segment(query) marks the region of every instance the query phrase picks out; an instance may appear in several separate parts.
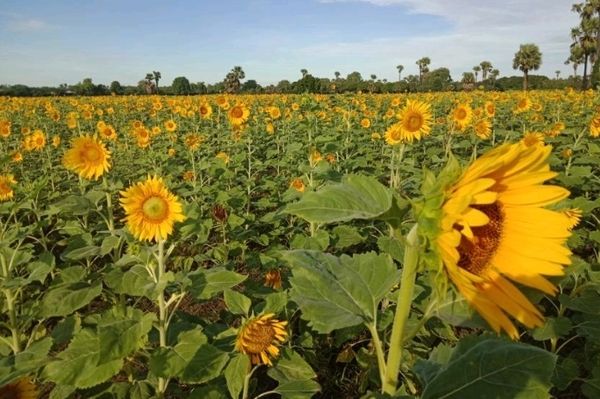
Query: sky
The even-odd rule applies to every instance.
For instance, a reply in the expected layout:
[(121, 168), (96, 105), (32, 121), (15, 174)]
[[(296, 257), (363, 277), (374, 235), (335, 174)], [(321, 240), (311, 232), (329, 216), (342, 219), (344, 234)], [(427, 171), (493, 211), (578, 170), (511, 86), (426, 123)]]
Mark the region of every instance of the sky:
[(552, 77), (558, 69), (564, 77), (572, 73), (572, 68), (563, 64), (569, 55), (570, 29), (578, 24), (578, 16), (571, 11), (572, 0), (198, 0), (26, 0), (0, 0), (0, 84), (24, 84), (32, 86), (74, 84), (89, 76), (96, 83), (110, 84), (114, 79), (124, 84), (135, 84), (151, 71), (160, 71), (165, 85), (170, 84), (176, 76), (185, 76), (192, 82), (221, 82), (227, 72), (238, 64), (243, 67), (247, 79), (256, 79), (261, 85), (274, 84), (283, 79), (299, 80), (303, 67), (315, 76), (333, 78), (336, 70), (344, 76), (356, 70), (366, 78), (374, 73), (379, 79), (398, 80), (396, 65), (404, 65), (403, 75), (419, 73), (415, 61), (425, 55), (431, 59), (430, 69), (447, 66), (455, 80), (484, 60), (489, 60), (502, 76), (519, 75), (511, 66), (514, 54), (522, 43), (537, 43), (543, 55), (539, 73)]

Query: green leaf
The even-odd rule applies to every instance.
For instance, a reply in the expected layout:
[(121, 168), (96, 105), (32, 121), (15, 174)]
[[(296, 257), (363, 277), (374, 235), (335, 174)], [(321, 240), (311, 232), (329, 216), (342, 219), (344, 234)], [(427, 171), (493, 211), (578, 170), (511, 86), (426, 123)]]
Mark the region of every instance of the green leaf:
[(118, 268), (116, 268), (107, 273), (104, 278), (105, 283), (117, 294), (124, 294), (134, 296), (144, 296), (151, 298), (156, 286), (156, 284), (149, 274), (146, 268), (141, 265), (135, 265), (128, 270), (124, 272)]
[(66, 316), (88, 304), (95, 298), (101, 294), (102, 288), (102, 283), (98, 281), (92, 284), (86, 282), (82, 282), (66, 284), (62, 284), (46, 293), (41, 303), (41, 312), (43, 317)]
[(74, 260), (78, 260), (87, 258), (95, 256), (100, 254), (101, 247), (94, 246), (88, 245), (90, 246), (85, 246), (77, 248), (67, 250), (61, 254), (61, 259)]
[(243, 387), (244, 381), (247, 374), (250, 370), (251, 365), (249, 356), (241, 353), (236, 353), (223, 372), (227, 383), (228, 390), (232, 398), (238, 399)]
[(578, 311), (584, 313), (595, 315), (600, 315), (600, 293), (592, 289), (585, 289), (581, 294), (576, 297), (572, 298), (566, 295), (562, 295), (559, 297), (561, 304), (572, 310)]
[(549, 398), (550, 381), (553, 372), (556, 359), (555, 355), (539, 348), (524, 344), (511, 342), (497, 338), (484, 338), (482, 339), (469, 339), (455, 348), (452, 358), (426, 386), (421, 399), (433, 398), (437, 399), (450, 398), (459, 398), (463, 399), (487, 397), (513, 399), (526, 399)]
[(316, 192), (309, 192), (303, 195), (298, 202), (287, 205), (284, 211), (302, 218), (310, 222), (322, 224), (347, 221), (355, 219), (373, 219), (387, 212), (392, 207), (392, 195), (389, 189), (371, 177), (356, 175), (348, 175), (343, 178), (341, 183), (326, 186)]
[(320, 385), (316, 381), (312, 380), (305, 380), (303, 381), (288, 381), (278, 384), (280, 385), (272, 391), (280, 394), (282, 399), (308, 399), (313, 397), (315, 393), (320, 392)]
[(361, 243), (363, 238), (358, 232), (356, 228), (347, 226), (337, 226), (333, 229), (333, 233), (336, 237), (335, 248), (342, 249)]
[(272, 378), (280, 382), (284, 381), (303, 380), (307, 380), (317, 378), (316, 374), (309, 364), (298, 354), (289, 348), (283, 348), (280, 356), (274, 366), (268, 370), (267, 374)]
[(399, 272), (389, 256), (376, 254), (372, 252), (351, 257), (344, 255), (340, 258), (319, 252), (298, 250), (283, 252), (284, 259), (292, 266), (291, 297), (299, 306), (303, 312), (302, 316), (316, 330), (321, 333), (328, 333), (334, 330), (355, 325), (373, 320), (380, 301), (399, 280)]
[(224, 301), (228, 308), (233, 314), (248, 315), (249, 310), (251, 306), (251, 299), (238, 292), (228, 289), (224, 290)]
[(288, 300), (288, 296), (286, 290), (281, 292), (277, 292), (266, 295), (264, 299), (265, 299), (264, 307), (262, 310), (263, 313), (275, 313), (275, 314), (279, 313), (284, 309), (287, 304)]
[(127, 308), (125, 314), (114, 308), (103, 314), (97, 326), (100, 343), (100, 358), (102, 363), (113, 360), (125, 357), (142, 347), (146, 340), (146, 336), (152, 327), (152, 324), (156, 317), (153, 313), (145, 313), (137, 309)]
[(103, 256), (109, 254), (113, 249), (117, 247), (120, 241), (120, 237), (110, 235), (110, 236), (105, 237), (102, 242), (100, 249), (99, 254)]
[(210, 299), (218, 293), (227, 289), (235, 286), (244, 281), (248, 277), (228, 270), (223, 267), (216, 267), (211, 269), (205, 270), (200, 269), (187, 275), (193, 283), (190, 288), (190, 292), (199, 299)]
[(7, 384), (16, 379), (22, 376), (34, 373), (39, 368), (46, 364), (48, 360), (47, 355), (53, 343), (51, 337), (46, 337), (32, 344), (25, 350), (17, 354), (0, 358), (0, 386)]
[(600, 397), (600, 366), (596, 366), (592, 372), (593, 378), (587, 379), (584, 383), (581, 388), (582, 392), (586, 397), (591, 399)]
[(53, 361), (46, 366), (44, 370), (44, 377), (57, 384), (69, 385), (79, 388), (89, 388), (106, 381), (119, 372), (123, 364), (121, 359), (100, 363), (100, 341), (98, 335), (89, 329), (83, 329), (75, 336), (67, 349), (57, 355), (58, 360)]
[(207, 343), (207, 337), (199, 330), (191, 330), (180, 333), (178, 337), (177, 344), (171, 348), (158, 348), (152, 355), (149, 362), (150, 369), (155, 375), (166, 378), (173, 377), (178, 377), (181, 382), (199, 384), (207, 382), (219, 376), (228, 359), (228, 354)]
[(532, 335), (535, 340), (541, 341), (551, 339), (555, 339), (559, 338), (568, 334), (572, 327), (571, 319), (564, 317), (560, 317), (556, 318), (550, 317), (545, 319), (544, 325), (533, 330)]

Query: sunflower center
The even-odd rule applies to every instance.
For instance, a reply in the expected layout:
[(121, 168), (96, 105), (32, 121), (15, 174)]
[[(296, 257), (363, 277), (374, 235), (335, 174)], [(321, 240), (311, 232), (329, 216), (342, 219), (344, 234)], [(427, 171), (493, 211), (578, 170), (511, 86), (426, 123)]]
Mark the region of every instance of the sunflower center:
[(414, 113), (409, 115), (406, 123), (405, 124), (405, 128), (411, 132), (413, 132), (417, 131), (421, 128), (422, 124), (422, 119), (421, 115)]
[(457, 119), (461, 120), (466, 118), (467, 114), (466, 110), (463, 108), (461, 108), (457, 110), (455, 115)]
[(84, 157), (87, 161), (91, 162), (95, 162), (99, 160), (100, 159), (102, 154), (100, 152), (97, 148), (91, 147), (86, 147), (84, 151)]
[(231, 110), (231, 115), (236, 118), (241, 118), (243, 115), (243, 111), (241, 107), (237, 106)]
[(9, 194), (12, 190), (7, 183), (0, 182), (0, 195), (4, 195)]
[(164, 198), (157, 196), (152, 196), (144, 201), (142, 208), (145, 217), (152, 221), (157, 221), (164, 220), (167, 216), (169, 208), (168, 209), (168, 204)]
[(257, 354), (261, 353), (269, 347), (273, 343), (275, 336), (275, 332), (271, 325), (254, 325), (248, 333), (248, 338), (245, 342), (245, 346), (248, 353)]
[(501, 206), (497, 203), (485, 205), (472, 205), (472, 207), (486, 214), (490, 220), (488, 224), (483, 226), (472, 227), (474, 237), (472, 241), (463, 236), (457, 249), (460, 255), (458, 266), (476, 275), (480, 275), (487, 269), (490, 260), (495, 253), (501, 240), (502, 231), (504, 216)]

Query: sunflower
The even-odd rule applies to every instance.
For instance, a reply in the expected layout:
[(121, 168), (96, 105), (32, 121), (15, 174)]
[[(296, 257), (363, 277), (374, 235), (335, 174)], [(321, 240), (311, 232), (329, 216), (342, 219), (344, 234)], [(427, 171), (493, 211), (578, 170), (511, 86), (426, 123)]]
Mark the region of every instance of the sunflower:
[(424, 102), (407, 100), (407, 103), (403, 109), (398, 113), (399, 125), (402, 131), (402, 135), (411, 143), (414, 139), (420, 140), (422, 136), (425, 136), (429, 134), (431, 127), (431, 121), (432, 117), (429, 104)]
[(479, 120), (474, 126), (474, 130), (477, 137), (481, 139), (487, 139), (490, 137), (491, 133), (491, 123), (486, 118)]
[(29, 141), (30, 150), (40, 151), (45, 147), (46, 143), (46, 137), (42, 130), (38, 129), (36, 129), (32, 134), (32, 135), (28, 137)]
[(237, 126), (244, 124), (248, 120), (250, 113), (248, 108), (244, 104), (240, 103), (230, 108), (228, 112), (228, 117), (231, 124)]
[(116, 131), (113, 126), (112, 126), (108, 124), (104, 124), (103, 126), (98, 127), (98, 132), (99, 130), (100, 137), (106, 140), (112, 141), (116, 140)]
[(23, 161), (23, 157), (21, 153), (19, 151), (15, 151), (11, 156), (12, 163), (13, 162), (18, 163)]
[(125, 211), (126, 217), (122, 220), (126, 221), (128, 228), (137, 239), (142, 240), (165, 240), (173, 231), (173, 223), (183, 221), (185, 217), (182, 212), (182, 206), (177, 197), (170, 192), (163, 183), (162, 178), (154, 177), (149, 177), (146, 181), (137, 183), (126, 190), (121, 192), (121, 197), (120, 201)]
[(391, 145), (395, 145), (403, 143), (412, 142), (412, 136), (405, 131), (399, 123), (395, 123), (389, 127), (386, 131), (384, 135), (387, 144)]
[(532, 105), (532, 101), (527, 97), (526, 96), (519, 99), (513, 111), (515, 113), (520, 113), (525, 112), (531, 109)]
[(221, 160), (226, 164), (228, 164), (230, 160), (230, 158), (227, 153), (223, 152), (220, 152), (216, 154), (215, 157)]
[(0, 175), (0, 201), (7, 201), (13, 198), (14, 194), (13, 189), (17, 182), (12, 174), (6, 174), (4, 175)]
[(61, 141), (61, 137), (58, 135), (54, 135), (52, 139), (52, 145), (55, 149), (56, 148), (60, 145)]
[(305, 185), (302, 179), (298, 178), (296, 178), (291, 181), (290, 186), (292, 188), (299, 192), (304, 192), (305, 190)]
[(542, 208), (568, 197), (569, 191), (561, 187), (541, 184), (558, 174), (550, 171), (548, 160), (552, 147), (542, 145), (528, 146), (520, 142), (515, 144), (505, 144), (490, 151), (472, 163), (463, 174), (461, 178), (445, 191), (445, 199), (441, 209), (442, 215), (439, 234), (435, 240), (447, 274), (458, 290), (497, 333), (503, 330), (513, 338), (518, 338), (518, 332), (509, 316), (530, 328), (541, 326), (543, 322), (543, 315), (512, 282), (540, 290), (548, 294), (556, 294), (556, 287), (543, 276), (558, 276), (563, 274), (563, 266), (570, 264), (570, 252), (564, 244), (570, 235), (571, 219), (563, 213)]
[(164, 122), (165, 129), (169, 132), (173, 132), (177, 129), (177, 125), (176, 122), (171, 119)]
[(522, 140), (523, 143), (527, 146), (544, 145), (544, 136), (542, 133), (536, 132), (527, 132), (524, 136)]
[(72, 130), (78, 127), (78, 123), (77, 119), (73, 118), (68, 118), (67, 121), (67, 127)]
[(65, 152), (63, 159), (63, 165), (68, 169), (78, 174), (85, 179), (97, 179), (110, 169), (110, 162), (109, 164), (110, 153), (106, 148), (103, 142), (96, 138), (88, 135), (72, 139), (72, 147)]
[(274, 270), (270, 270), (265, 274), (264, 279), (264, 286), (270, 287), (274, 289), (281, 289), (282, 287), (282, 280), (280, 271), (278, 270), (272, 269)]
[(263, 364), (272, 366), (271, 358), (276, 358), (279, 354), (279, 345), (286, 340), (288, 335), (285, 329), (288, 321), (280, 321), (273, 318), (274, 314), (271, 313), (260, 316), (251, 318), (242, 325), (238, 333), (235, 343), (235, 348), (240, 352), (250, 356), (251, 364)]
[(487, 116), (490, 117), (494, 117), (496, 112), (496, 108), (494, 103), (490, 101), (487, 101), (484, 106), (485, 111)]
[(469, 125), (471, 121), (473, 115), (473, 111), (469, 104), (460, 104), (453, 110), (451, 118), (455, 125), (459, 130), (464, 131)]
[(11, 132), (11, 122), (8, 120), (0, 120), (0, 137), (7, 138), (10, 136)]
[(267, 111), (271, 119), (275, 120), (280, 118), (281, 116), (281, 112), (278, 106), (272, 106), (267, 108)]
[(198, 149), (203, 141), (203, 137), (197, 134), (191, 133), (187, 135), (186, 136), (184, 140), (186, 147), (190, 150), (194, 150)]
[(361, 127), (365, 128), (366, 129), (370, 127), (371, 126), (371, 122), (370, 119), (366, 118), (362, 118), (360, 122)]
[(600, 113), (599, 113), (595, 115), (594, 116), (590, 122), (589, 127), (590, 133), (592, 137), (599, 137), (600, 135)]
[(36, 399), (38, 396), (37, 387), (29, 377), (23, 377), (9, 384), (0, 387), (0, 398), (7, 399)]
[(211, 116), (213, 111), (211, 105), (205, 102), (199, 106), (198, 111), (200, 115), (203, 119), (209, 119)]

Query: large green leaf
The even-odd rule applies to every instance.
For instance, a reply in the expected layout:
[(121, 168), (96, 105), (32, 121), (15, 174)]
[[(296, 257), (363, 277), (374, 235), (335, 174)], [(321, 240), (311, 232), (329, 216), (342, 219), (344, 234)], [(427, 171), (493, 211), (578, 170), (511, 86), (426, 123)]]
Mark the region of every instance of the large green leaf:
[(422, 399), (429, 399), (458, 398), (462, 399), (492, 397), (498, 399), (535, 399), (548, 398), (556, 356), (542, 349), (529, 345), (512, 342), (498, 338), (485, 338), (483, 339), (466, 339), (458, 345), (449, 361), (430, 381), (423, 392)]
[(237, 399), (239, 396), (243, 388), (245, 378), (251, 367), (249, 355), (237, 353), (229, 362), (224, 371), (224, 375), (226, 380), (228, 390), (232, 398)]
[(150, 368), (153, 373), (160, 377), (178, 377), (181, 382), (199, 384), (204, 383), (219, 376), (227, 363), (228, 357), (227, 353), (220, 350), (212, 345), (208, 344), (206, 336), (199, 330), (192, 330), (180, 333), (178, 337), (177, 344), (171, 348), (158, 348), (152, 355), (150, 359)]
[(49, 336), (32, 344), (26, 349), (18, 354), (4, 357), (0, 359), (0, 386), (10, 383), (13, 380), (22, 376), (30, 374), (45, 364), (48, 360), (47, 355), (52, 345), (52, 340)]
[(99, 384), (107, 380), (119, 372), (123, 364), (122, 359), (105, 362), (100, 358), (100, 340), (98, 335), (89, 329), (83, 329), (77, 333), (66, 350), (57, 355), (58, 360), (53, 361), (46, 366), (44, 370), (44, 376), (49, 380), (57, 384), (69, 385), (78, 388), (88, 388)]
[(244, 281), (248, 277), (228, 270), (223, 267), (216, 267), (211, 269), (205, 270), (200, 269), (187, 275), (192, 282), (192, 286), (190, 288), (190, 292), (199, 299), (210, 299), (215, 295)]
[(273, 391), (280, 394), (282, 398), (291, 399), (311, 398), (314, 394), (320, 390), (320, 386), (315, 380), (317, 376), (311, 367), (299, 354), (288, 348), (283, 348), (280, 356), (274, 366), (268, 370), (267, 374), (272, 378), (278, 381), (280, 385)]
[(296, 302), (303, 312), (302, 317), (310, 322), (311, 326), (320, 333), (328, 333), (334, 330), (372, 321), (374, 319), (379, 302), (399, 280), (399, 273), (390, 257), (386, 255), (378, 255), (373, 252), (358, 255), (337, 257), (315, 251), (296, 250), (283, 253), (284, 258), (292, 266), (291, 291), (292, 300)]
[(61, 284), (47, 292), (42, 300), (41, 307), (41, 312), (43, 317), (66, 316), (88, 304), (96, 297), (99, 296), (102, 290), (102, 283), (98, 281), (93, 283), (81, 282), (66, 284)]
[(153, 313), (145, 313), (137, 309), (127, 308), (124, 313), (114, 308), (103, 314), (97, 326), (100, 343), (100, 359), (101, 363), (125, 357), (142, 347), (146, 341), (146, 337), (152, 326), (152, 324), (156, 317)]
[(300, 217), (310, 222), (319, 223), (326, 223), (341, 222), (356, 219), (372, 219), (384, 214), (392, 207), (393, 197), (391, 191), (372, 177), (356, 175), (349, 175), (344, 177), (341, 183), (326, 186), (316, 192), (305, 193), (298, 202), (288, 205), (284, 211)]

